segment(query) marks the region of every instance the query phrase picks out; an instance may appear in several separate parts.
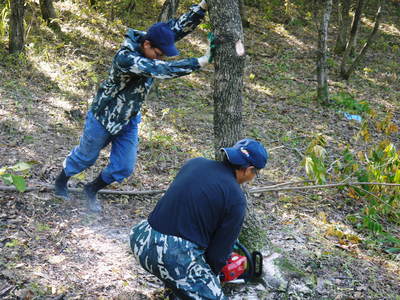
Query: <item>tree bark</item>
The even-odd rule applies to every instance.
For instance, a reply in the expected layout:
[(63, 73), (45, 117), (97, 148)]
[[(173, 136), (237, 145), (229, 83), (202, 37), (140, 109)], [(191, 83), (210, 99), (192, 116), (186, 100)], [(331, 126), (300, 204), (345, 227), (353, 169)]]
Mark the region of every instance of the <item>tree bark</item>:
[(355, 69), (360, 63), (362, 59), (365, 55), (367, 51), (370, 46), (375, 40), (379, 28), (382, 15), (382, 5), (383, 1), (381, 0), (376, 14), (375, 20), (375, 24), (373, 30), (368, 38), (367, 42), (364, 45), (360, 52), (347, 70), (344, 68), (342, 68), (341, 73), (342, 78), (346, 80), (348, 80)]
[(130, 0), (128, 3), (127, 8), (128, 12), (132, 12), (136, 6), (136, 1), (134, 0)]
[(245, 29), (246, 28), (250, 27), (250, 23), (247, 18), (247, 15), (244, 0), (239, 0), (239, 8), (240, 14), (242, 21), (242, 25)]
[(347, 40), (347, 33), (351, 23), (351, 18), (349, 12), (350, 12), (351, 2), (350, 0), (339, 0), (338, 3), (339, 6), (338, 11), (338, 22), (339, 30), (338, 34), (334, 51), (337, 54), (341, 54), (345, 51)]
[(230, 146), (237, 142), (242, 137), (242, 101), (243, 79), (245, 57), (244, 44), (244, 37), (239, 8), (239, 1), (223, 0), (208, 0), (210, 20), (214, 31), (217, 47), (216, 47), (214, 64), (215, 68), (214, 89), (213, 95), (214, 105), (214, 138), (215, 154), (216, 158), (220, 158), (220, 148)]
[(329, 98), (328, 73), (326, 59), (327, 61), (327, 46), (328, 34), (329, 22), (332, 9), (332, 0), (325, 0), (324, 3), (323, 11), (319, 28), (318, 50), (317, 61), (317, 81), (318, 83), (317, 96), (320, 102), (327, 105)]
[(358, 31), (364, 5), (365, 0), (358, 0), (357, 3), (352, 23), (351, 28), (349, 40), (345, 50), (346, 62), (349, 58), (349, 57), (354, 55), (356, 47), (358, 35)]
[(357, 34), (359, 25), (361, 18), (362, 11), (364, 4), (364, 0), (358, 0), (356, 9), (352, 24), (349, 40), (346, 46), (346, 48), (343, 55), (341, 64), (340, 71), (342, 77), (345, 78), (344, 76), (347, 72), (346, 68), (351, 56), (355, 50), (355, 46), (357, 39)]
[(166, 0), (163, 5), (160, 15), (158, 17), (158, 22), (166, 22), (170, 19), (173, 18), (179, 6), (179, 0)]
[(9, 47), (9, 52), (12, 53), (21, 52), (24, 47), (24, 19), (25, 7), (24, 9), (25, 1), (23, 0), (11, 0), (10, 4), (11, 12), (10, 18)]
[(43, 18), (46, 22), (48, 26), (54, 29), (60, 29), (60, 27), (58, 23), (56, 21), (57, 16), (53, 4), (53, 0), (40, 0), (40, 5), (41, 13)]

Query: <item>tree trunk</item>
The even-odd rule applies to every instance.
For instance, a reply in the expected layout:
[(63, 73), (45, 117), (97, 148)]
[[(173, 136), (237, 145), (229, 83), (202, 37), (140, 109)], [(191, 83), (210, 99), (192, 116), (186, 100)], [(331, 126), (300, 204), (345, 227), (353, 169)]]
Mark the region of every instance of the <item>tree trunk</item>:
[(53, 0), (40, 0), (40, 7), (43, 19), (47, 22), (48, 26), (54, 29), (60, 29), (59, 25), (56, 21), (57, 16), (53, 5)]
[(350, 56), (354, 56), (356, 50), (356, 46), (357, 42), (359, 29), (362, 13), (364, 6), (365, 0), (358, 0), (357, 3), (356, 9), (354, 15), (351, 31), (350, 41), (348, 47), (350, 46), (349, 53)]
[(24, 47), (24, 17), (25, 7), (24, 9), (25, 1), (23, 0), (11, 0), (10, 4), (11, 12), (10, 18), (9, 47), (9, 52), (14, 53), (22, 51)]
[(357, 35), (359, 24), (361, 17), (362, 11), (364, 4), (364, 0), (358, 0), (356, 9), (355, 14), (353, 20), (349, 41), (348, 42), (344, 53), (343, 56), (341, 64), (341, 71), (340, 71), (342, 76), (347, 73), (346, 68), (347, 64), (349, 61), (353, 51), (355, 50), (355, 46), (357, 38)]
[(216, 47), (214, 64), (215, 68), (214, 89), (213, 97), (214, 103), (214, 135), (215, 156), (220, 159), (220, 153), (219, 148), (224, 147), (231, 146), (241, 138), (242, 134), (242, 101), (243, 79), (245, 57), (244, 46), (244, 37), (242, 24), (239, 9), (239, 1), (223, 0), (208, 0), (210, 20), (215, 34), (217, 47)]
[(375, 40), (377, 33), (379, 29), (382, 13), (382, 3), (383, 1), (381, 0), (376, 14), (375, 20), (375, 24), (373, 30), (370, 35), (367, 41), (363, 47), (359, 54), (347, 70), (343, 70), (345, 71), (340, 75), (345, 79), (348, 80), (350, 76), (353, 72), (354, 70), (359, 64), (362, 59), (365, 55), (366, 52), (370, 46)]
[(347, 33), (351, 23), (351, 18), (349, 12), (350, 12), (351, 2), (350, 0), (339, 0), (338, 3), (338, 20), (339, 30), (338, 34), (334, 51), (337, 54), (341, 54), (345, 51), (347, 40)]
[(244, 0), (239, 0), (239, 6), (240, 14), (242, 21), (242, 25), (245, 29), (246, 28), (250, 27), (250, 23), (247, 18), (247, 15)]
[(163, 5), (160, 15), (158, 17), (158, 22), (166, 22), (170, 19), (173, 18), (179, 6), (179, 0), (166, 0)]
[(136, 0), (131, 0), (128, 2), (127, 9), (129, 13), (133, 11), (136, 6)]
[(317, 95), (320, 102), (327, 105), (329, 98), (328, 77), (328, 73), (326, 61), (327, 57), (327, 47), (328, 33), (329, 21), (332, 9), (332, 0), (325, 0), (319, 30), (318, 48), (317, 63), (317, 73), (318, 91)]

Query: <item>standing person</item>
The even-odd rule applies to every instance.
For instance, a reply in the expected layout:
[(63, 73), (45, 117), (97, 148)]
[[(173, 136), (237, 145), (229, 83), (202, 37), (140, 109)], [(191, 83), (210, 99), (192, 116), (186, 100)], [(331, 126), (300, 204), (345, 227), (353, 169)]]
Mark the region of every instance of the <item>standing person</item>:
[(172, 290), (177, 299), (225, 299), (218, 276), (231, 253), (234, 243), (237, 239), (244, 219), (247, 205), (245, 196), (239, 184), (253, 180), (259, 170), (265, 167), (268, 158), (268, 154), (263, 145), (253, 139), (243, 139), (230, 148), (223, 148), (224, 154), (223, 162), (201, 158), (197, 158), (190, 160), (181, 168), (176, 177), (147, 219), (133, 227), (130, 234), (130, 246), (136, 258), (143, 268), (156, 276), (165, 283), (166, 287)]
[(140, 109), (153, 83), (154, 78), (165, 79), (188, 75), (206, 65), (210, 59), (210, 49), (203, 57), (168, 61), (162, 60), (164, 56), (175, 56), (179, 54), (174, 42), (181, 39), (194, 30), (204, 17), (208, 4), (203, 0), (200, 4), (191, 6), (190, 11), (178, 18), (165, 23), (160, 22), (153, 25), (145, 32), (129, 29), (122, 46), (115, 55), (109, 72), (109, 76), (100, 86), (87, 115), (84, 129), (78, 146), (73, 149), (64, 161), (62, 170), (55, 180), (55, 195), (66, 200), (70, 199), (67, 187), (67, 183), (70, 177), (81, 172), (94, 164), (98, 157), (101, 149), (111, 143), (111, 151), (107, 167), (103, 169), (96, 179), (84, 186), (84, 193), (91, 211), (100, 212), (102, 208), (96, 196), (98, 191), (115, 181), (121, 182), (133, 173), (136, 161), (138, 142), (138, 125), (141, 120)]

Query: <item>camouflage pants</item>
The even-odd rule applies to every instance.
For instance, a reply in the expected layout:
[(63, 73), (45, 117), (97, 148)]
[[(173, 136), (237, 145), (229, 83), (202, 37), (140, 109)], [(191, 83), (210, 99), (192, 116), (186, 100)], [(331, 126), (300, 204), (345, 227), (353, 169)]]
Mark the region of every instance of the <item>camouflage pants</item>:
[(193, 243), (178, 237), (162, 234), (152, 229), (146, 219), (132, 228), (130, 235), (130, 245), (135, 257), (143, 268), (157, 277), (164, 282), (166, 286), (173, 291), (175, 295), (181, 299), (194, 299), (198, 300), (209, 299), (227, 299), (223, 293), (219, 279), (214, 274), (205, 260), (204, 250), (203, 250)]

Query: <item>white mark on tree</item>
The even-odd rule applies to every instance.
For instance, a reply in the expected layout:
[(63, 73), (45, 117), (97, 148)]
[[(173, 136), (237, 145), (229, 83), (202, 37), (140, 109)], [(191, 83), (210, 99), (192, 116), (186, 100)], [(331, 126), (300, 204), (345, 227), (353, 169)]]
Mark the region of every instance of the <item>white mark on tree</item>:
[(242, 56), (246, 53), (245, 52), (244, 46), (241, 40), (238, 40), (235, 45), (236, 52), (238, 56)]

